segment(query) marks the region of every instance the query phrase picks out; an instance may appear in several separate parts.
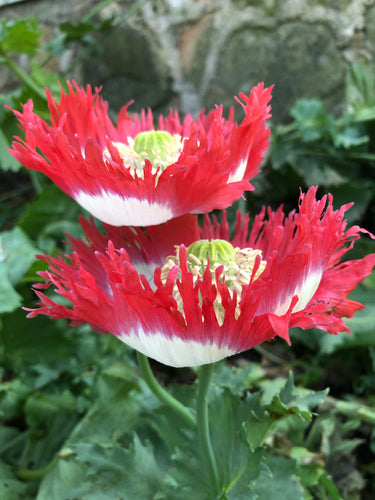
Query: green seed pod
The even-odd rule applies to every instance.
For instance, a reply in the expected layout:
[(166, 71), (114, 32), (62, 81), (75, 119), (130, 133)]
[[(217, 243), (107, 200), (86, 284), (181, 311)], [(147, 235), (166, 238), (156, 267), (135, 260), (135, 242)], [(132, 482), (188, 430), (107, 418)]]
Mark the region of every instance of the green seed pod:
[(136, 137), (134, 143), (133, 148), (135, 152), (143, 156), (153, 163), (157, 160), (166, 161), (173, 145), (173, 136), (165, 131), (157, 131), (153, 130), (139, 133)]
[(222, 264), (224, 265), (234, 261), (236, 255), (234, 247), (226, 240), (217, 239), (215, 240), (199, 240), (190, 245), (187, 251), (188, 255), (191, 255), (197, 258), (202, 264), (208, 260), (209, 260), (211, 266), (214, 264)]

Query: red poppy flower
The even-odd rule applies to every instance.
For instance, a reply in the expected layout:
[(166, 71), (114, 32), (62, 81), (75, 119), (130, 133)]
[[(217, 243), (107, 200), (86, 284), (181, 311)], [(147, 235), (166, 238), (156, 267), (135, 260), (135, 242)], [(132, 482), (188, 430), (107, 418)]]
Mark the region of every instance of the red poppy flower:
[[(35, 285), (40, 301), (38, 308), (31, 310), (29, 317), (42, 314), (57, 318), (70, 318), (73, 324), (89, 323), (99, 333), (111, 333), (130, 346), (163, 363), (173, 366), (191, 366), (210, 363), (251, 348), (276, 336), (289, 340), (289, 327), (320, 328), (332, 334), (348, 330), (341, 317), (351, 317), (363, 305), (346, 297), (370, 273), (375, 263), (375, 253), (361, 259), (339, 262), (362, 232), (372, 235), (357, 226), (346, 229), (344, 214), (350, 204), (333, 211), (331, 196), (316, 200), (316, 188), (310, 188), (306, 194), (300, 194), (299, 211), (285, 216), (281, 207), (276, 212), (264, 209), (256, 218), (249, 233), (247, 216), (238, 215), (234, 236), (229, 244), (229, 228), (224, 215), (222, 224), (205, 216), (203, 227), (199, 229), (196, 216), (187, 216), (147, 230), (105, 227), (106, 235), (99, 234), (93, 222), (82, 220), (88, 243), (70, 237), (73, 253), (63, 258), (43, 257), (49, 264), (49, 271), (39, 272), (48, 282)], [(71, 303), (72, 308), (56, 302), (41, 291), (51, 286)], [(153, 279), (149, 279), (136, 270), (139, 265), (154, 268)], [(176, 237), (181, 244), (174, 252), (172, 235), (178, 225), (180, 229)]]
[(222, 115), (223, 107), (219, 106), (207, 114), (203, 110), (196, 121), (188, 114), (181, 123), (177, 111), (171, 111), (167, 117), (160, 116), (156, 131), (152, 112), (148, 110), (132, 116), (128, 114), (128, 104), (120, 112), (116, 128), (108, 118), (108, 104), (88, 85), (86, 90), (68, 82), (69, 93), (62, 92), (60, 104), (46, 90), (51, 117), (51, 126), (35, 114), (31, 99), (23, 108), (23, 112), (14, 111), (25, 133), (25, 140), (16, 137), (10, 152), (25, 167), (42, 172), (52, 179), (60, 188), (101, 221), (116, 226), (128, 225), (139, 226), (155, 225), (187, 213), (202, 213), (225, 208), (241, 197), (244, 191), (253, 189), (249, 181), (257, 174), (269, 141), (270, 132), (266, 125), (266, 119), (270, 117), (270, 101), (272, 87), (265, 89), (262, 82), (253, 88), (249, 96), (242, 94), (237, 99), (244, 109), (245, 117), (239, 126), (233, 120), (234, 113), (232, 108), (226, 121)]

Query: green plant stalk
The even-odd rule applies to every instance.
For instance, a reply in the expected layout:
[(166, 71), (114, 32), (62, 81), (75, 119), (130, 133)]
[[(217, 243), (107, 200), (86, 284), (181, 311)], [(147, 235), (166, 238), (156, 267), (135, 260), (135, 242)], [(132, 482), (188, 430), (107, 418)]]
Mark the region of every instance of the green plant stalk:
[(18, 478), (24, 481), (30, 481), (39, 480), (45, 476), (55, 465), (57, 463), (58, 457), (56, 456), (44, 467), (39, 469), (31, 470), (26, 469), (18, 470), (16, 474)]
[(131, 6), (120, 16), (117, 18), (116, 23), (117, 25), (126, 21), (131, 17), (136, 14), (138, 10), (142, 8), (146, 3), (149, 0), (138, 0), (136, 3)]
[[(88, 22), (96, 15), (101, 12), (104, 8), (113, 3), (113, 0), (103, 0), (92, 9), (88, 13), (88, 14), (82, 18), (82, 22)], [(126, 10), (123, 16), (116, 20), (118, 25), (121, 21), (122, 22), (132, 16), (139, 9), (145, 4), (147, 0), (138, 0), (136, 3)]]
[(356, 417), (369, 423), (375, 425), (375, 411), (370, 407), (355, 401), (350, 401), (336, 400), (335, 405), (337, 411), (351, 418)]
[(46, 96), (43, 89), (17, 64), (0, 48), (0, 53), (7, 67), (26, 85), (31, 89), (40, 97), (45, 101), (47, 100)]
[(337, 487), (330, 477), (325, 473), (320, 477), (319, 482), (329, 496), (329, 498), (331, 498), (335, 500), (343, 500)]
[(93, 17), (99, 13), (106, 7), (112, 3), (113, 3), (113, 0), (104, 0), (98, 3), (94, 8), (89, 11), (87, 15), (82, 18), (82, 21), (85, 22), (89, 22)]
[(274, 363), (278, 364), (282, 364), (284, 363), (283, 359), (277, 356), (270, 352), (265, 348), (261, 345), (259, 345), (254, 347), (255, 350), (267, 359), (268, 359)]
[(208, 364), (200, 367), (198, 378), (197, 411), (198, 439), (203, 459), (207, 467), (208, 471), (210, 485), (213, 498), (216, 498), (220, 490), (218, 472), (215, 458), (212, 447), (209, 430), (207, 394), (213, 370), (213, 364)]
[(30, 176), (31, 182), (37, 194), (41, 194), (43, 192), (43, 188), (42, 184), (40, 180), (39, 172), (31, 170), (28, 171)]
[(183, 404), (168, 393), (159, 383), (153, 374), (150, 366), (148, 358), (144, 355), (137, 351), (137, 358), (140, 370), (145, 381), (151, 390), (158, 398), (161, 401), (165, 404), (181, 417), (190, 428), (196, 428), (196, 421), (193, 415)]
[[(333, 155), (330, 152), (320, 151), (313, 149), (295, 149), (295, 153), (297, 154), (315, 157), (324, 158), (332, 158)], [(351, 153), (345, 150), (339, 151), (337, 148), (336, 151), (344, 153), (346, 157), (354, 159), (363, 160), (367, 160), (371, 161), (375, 160), (375, 153), (359, 152), (355, 152)], [(339, 159), (339, 155), (335, 158)]]

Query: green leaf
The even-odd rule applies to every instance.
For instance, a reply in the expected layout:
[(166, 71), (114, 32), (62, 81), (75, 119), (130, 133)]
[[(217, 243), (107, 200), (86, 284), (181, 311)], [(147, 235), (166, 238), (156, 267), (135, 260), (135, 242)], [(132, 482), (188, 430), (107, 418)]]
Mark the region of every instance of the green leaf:
[(0, 309), (0, 313), (10, 312), (20, 306), (21, 302), (21, 298), (14, 289), (13, 286), (19, 283), (23, 276), (35, 260), (35, 255), (37, 250), (32, 244), (27, 237), (19, 227), (16, 227), (11, 230), (0, 233)]
[[(249, 499), (249, 486), (252, 480), (258, 476), (261, 467), (263, 452), (262, 448), (251, 451), (249, 445), (244, 436), (243, 424), (250, 418), (252, 408), (256, 407), (255, 399), (259, 399), (259, 395), (246, 394), (245, 398), (239, 398), (239, 394), (245, 390), (240, 387), (239, 371), (235, 368), (233, 375), (235, 394), (231, 390), (229, 381), (225, 379), (225, 373), (231, 379), (230, 368), (222, 365), (217, 367), (218, 371), (215, 382), (212, 383), (209, 394), (210, 433), (212, 444), (217, 463), (223, 496), (219, 498), (242, 500)], [(156, 436), (142, 426), (142, 436), (152, 440), (158, 457), (158, 462), (167, 472), (167, 478), (165, 482), (163, 491), (166, 496), (159, 496), (166, 499), (192, 500), (196, 498), (209, 499), (210, 495), (202, 473), (204, 468), (199, 451), (196, 432), (182, 428), (177, 419), (164, 407), (153, 406), (151, 401), (147, 401), (143, 411), (147, 414), (146, 424), (157, 432)], [(246, 374), (250, 375), (251, 369), (244, 372), (246, 382)], [(195, 393), (190, 386), (189, 393)], [(244, 382), (245, 388), (248, 383)]]
[(301, 135), (301, 139), (306, 142), (312, 142), (330, 135), (334, 129), (334, 119), (332, 115), (326, 112), (321, 101), (316, 99), (299, 99), (292, 108), (290, 114), (295, 119), (298, 124)]
[(37, 24), (37, 18), (29, 18), (27, 19), (21, 19), (9, 21), (2, 20), (0, 27), (0, 46), (4, 53), (12, 52), (17, 53), (22, 53), (30, 55), (35, 55), (39, 44), (39, 38), (41, 31)]
[(341, 186), (349, 180), (343, 174), (319, 158), (313, 158), (314, 151), (311, 151), (310, 154), (302, 152), (299, 155), (297, 149), (294, 155), (290, 158), (290, 162), (297, 172), (304, 180), (307, 186), (315, 185), (332, 187), (333, 186)]
[[(31, 70), (31, 77), (42, 89), (48, 87), (52, 95), (57, 96), (61, 94), (61, 87), (65, 93), (68, 91), (67, 82), (61, 76), (61, 75), (55, 72), (49, 71), (44, 67), (39, 65), (37, 61), (34, 59), (30, 62)], [(50, 122), (50, 113), (46, 101), (37, 96), (33, 96), (34, 112), (40, 116), (48, 122)], [(21, 98), (25, 99), (26, 95), (22, 93)], [(18, 102), (25, 102), (23, 99)]]
[[(124, 361), (119, 361), (110, 366), (99, 376), (95, 389), (95, 400), (84, 417), (78, 423), (71, 432), (69, 437), (65, 439), (65, 448), (59, 452), (57, 462), (44, 478), (41, 485), (38, 499), (63, 498), (102, 498), (106, 490), (109, 498), (117, 498), (118, 491), (124, 487), (123, 478), (126, 474), (127, 465), (124, 461), (132, 452), (119, 447), (119, 443), (124, 443), (134, 428), (139, 418), (140, 402), (137, 396), (138, 386), (133, 382), (134, 376), (134, 370)], [(97, 485), (93, 477), (96, 469), (100, 470), (100, 477)], [(107, 483), (104, 479), (108, 474), (108, 484), (112, 485), (114, 490), (106, 489)], [(48, 413), (50, 406), (48, 405), (42, 410)], [(76, 455), (72, 454), (72, 449), (76, 451)], [(120, 475), (120, 470), (124, 465), (124, 469)], [(113, 460), (113, 465), (107, 469)]]
[(70, 22), (65, 22), (59, 25), (60, 30), (64, 33), (66, 37), (66, 41), (73, 41), (82, 39), (86, 35), (96, 30), (96, 25), (90, 22), (82, 20), (74, 24)]
[(3, 500), (23, 500), (26, 498), (30, 498), (27, 494), (27, 490), (30, 490), (30, 486), (19, 480), (15, 477), (11, 470), (4, 462), (0, 460), (0, 498)]
[(361, 219), (366, 212), (370, 203), (373, 199), (372, 186), (370, 181), (358, 180), (353, 179), (350, 182), (339, 185), (332, 184), (329, 189), (329, 191), (333, 196), (335, 207), (345, 204), (353, 201), (354, 205), (348, 212), (348, 221), (352, 223)]
[(288, 140), (283, 131), (283, 127), (279, 125), (276, 125), (273, 130), (271, 137), (270, 149), (271, 157), (272, 168), (277, 170), (287, 163), (291, 161), (295, 155), (295, 146), (294, 141)]
[(245, 391), (252, 388), (256, 382), (260, 380), (264, 376), (264, 372), (260, 365), (255, 363), (247, 363), (241, 366), (229, 366), (224, 362), (216, 364), (212, 379), (212, 383), (225, 387), (230, 388), (232, 393), (236, 395), (240, 395)]
[(35, 253), (38, 251), (24, 233), (19, 227), (16, 227), (11, 230), (0, 233), (0, 239), (1, 245), (0, 249), (1, 253), (1, 259), (0, 266), (6, 266), (8, 270), (8, 276), (10, 281), (13, 285), (18, 283), (34, 261), (35, 261)]
[(135, 392), (139, 390), (138, 386), (132, 379), (134, 376), (131, 369), (127, 363), (123, 361), (116, 362), (116, 372), (104, 371), (99, 378), (97, 388), (98, 392), (96, 401), (92, 406), (71, 435), (69, 439), (69, 444), (76, 443), (82, 441), (97, 443), (111, 443), (115, 440), (119, 439), (127, 432), (132, 431), (139, 417), (140, 407), (140, 403), (135, 396)]
[(359, 126), (347, 126), (335, 137), (334, 144), (336, 148), (344, 147), (345, 149), (349, 149), (358, 146), (366, 144), (369, 142), (369, 135), (363, 135), (363, 133)]
[[(16, 378), (1, 386), (0, 399), (0, 411), (10, 419), (19, 417), (23, 410), (24, 401), (31, 392), (32, 390), (28, 384), (19, 378)], [(6, 444), (2, 440), (0, 447), (2, 454), (7, 449), (12, 446), (8, 443)], [(14, 430), (18, 436), (18, 432), (13, 429)], [(2, 434), (4, 436), (4, 428)]]
[(22, 302), (22, 297), (17, 293), (12, 284), (9, 278), (7, 268), (0, 261), (0, 313), (6, 313), (11, 312), (15, 310), (21, 306)]
[(350, 66), (346, 76), (346, 100), (350, 108), (354, 110), (355, 117), (361, 110), (374, 107), (375, 103), (375, 75), (374, 64), (368, 61), (369, 62), (363, 62)]
[(252, 394), (249, 399), (251, 406), (251, 411), (250, 418), (243, 424), (246, 440), (251, 450), (254, 451), (257, 447), (262, 446), (265, 440), (275, 424), (285, 417), (292, 416), (296, 416), (307, 422), (312, 419), (311, 409), (317, 406), (324, 398), (329, 390), (319, 391), (304, 390), (295, 388), (293, 374), (290, 372), (289, 378), (281, 389), (275, 394), (270, 402), (265, 404), (261, 402), (261, 397), (256, 394)]
[(4, 315), (0, 329), (0, 354), (2, 350), (0, 360), (2, 363), (6, 362), (8, 367), (9, 366), (16, 371), (21, 369), (27, 363), (35, 363), (42, 360), (44, 363), (55, 362), (71, 355), (74, 348), (61, 328), (61, 323), (52, 321), (48, 318), (41, 316), (36, 317), (31, 320), (26, 318), (26, 311), (16, 311), (10, 314)]
[(25, 410), (27, 422), (30, 426), (34, 426), (39, 423), (48, 424), (49, 420), (54, 419), (57, 414), (66, 414), (73, 413), (75, 406), (75, 400), (70, 391), (65, 390), (58, 394), (49, 394), (41, 392), (35, 392), (31, 394), (26, 403)]
[(295, 396), (295, 391), (293, 371), (292, 373), (290, 370), (288, 379), (283, 387), (280, 392), (280, 401), (283, 405), (287, 405), (293, 400)]
[(320, 464), (318, 463), (319, 459), (319, 455), (311, 452), (303, 447), (293, 447), (290, 452), (291, 458), (295, 459), (298, 464), (299, 472), (299, 476), (304, 486), (313, 486), (319, 483), (319, 479), (324, 470)]
[(330, 476), (325, 470), (324, 472), (320, 477), (319, 484), (323, 487), (325, 491), (328, 495), (329, 500), (343, 500), (343, 498), (340, 493), (336, 485)]
[(314, 497), (306, 497), (309, 498), (327, 498), (326, 493), (330, 499), (343, 500), (333, 480), (329, 477), (327, 472), (321, 464), (322, 454), (319, 453), (315, 454), (302, 447), (293, 447), (290, 454), (292, 458), (296, 460), (297, 466), (297, 474), (301, 484), (311, 492), (315, 493)]
[[(27, 471), (23, 476), (27, 477), (29, 472), (33, 473), (36, 470), (46, 467), (52, 462), (56, 453), (61, 447), (69, 435), (72, 429), (80, 416), (74, 410), (74, 406), (71, 408), (65, 408), (61, 402), (65, 395), (60, 398), (55, 398), (55, 402), (51, 398), (41, 397), (42, 401), (39, 401), (37, 406), (33, 400), (33, 413), (38, 407), (43, 411), (38, 415), (34, 413), (29, 420), (30, 426), (24, 434), (24, 440), (22, 454), (19, 458), (18, 465), (21, 471)], [(30, 405), (27, 405), (26, 412), (31, 414)], [(60, 399), (59, 403), (56, 402)]]
[[(60, 460), (54, 476), (47, 477), (42, 483), (37, 500), (49, 500), (53, 498), (65, 499), (96, 500), (128, 500), (152, 498), (161, 486), (163, 477), (155, 459), (152, 448), (150, 444), (143, 445), (135, 434), (132, 444), (126, 449), (115, 445), (107, 446), (89, 443), (77, 443), (71, 447), (71, 454)], [(74, 471), (79, 470), (79, 475)]]
[(93, 499), (106, 499), (133, 500), (137, 498), (152, 498), (161, 485), (162, 475), (158, 467), (150, 444), (143, 445), (135, 434), (133, 444), (127, 449), (116, 447), (108, 448), (97, 445), (83, 444), (77, 444), (72, 448), (77, 460), (84, 463), (88, 466), (86, 480), (77, 490), (71, 493), (72, 497), (83, 498), (88, 495)]
[(293, 372), (290, 372), (289, 377), (285, 385), (280, 392), (280, 394), (275, 395), (270, 405), (267, 405), (266, 410), (272, 415), (280, 417), (290, 414), (294, 414), (305, 420), (310, 421), (312, 417), (311, 409), (317, 406), (325, 397), (328, 393), (328, 389), (320, 391), (314, 391), (302, 389), (295, 390)]
[(257, 405), (259, 401), (259, 394), (247, 394), (245, 398), (239, 400), (238, 396), (232, 393), (229, 388), (221, 388), (212, 386), (211, 389), (210, 412), (213, 417), (210, 421), (211, 425), (211, 436), (212, 444), (217, 461), (218, 470), (221, 483), (224, 491), (229, 492), (238, 483), (243, 485), (247, 485), (258, 476), (260, 469), (262, 458), (262, 450), (255, 450), (244, 437), (243, 428), (248, 422), (251, 417), (251, 412)]
[(53, 236), (60, 241), (64, 231), (71, 231), (75, 237), (82, 233), (79, 229), (78, 216), (82, 211), (77, 203), (60, 190), (55, 184), (49, 184), (47, 188), (41, 193), (37, 199), (26, 206), (25, 213), (19, 222), (19, 226), (27, 233), (29, 237), (35, 240), (49, 236)]
[(172, 499), (181, 500), (195, 500), (196, 498), (209, 499), (209, 493), (203, 477), (202, 470), (203, 465), (200, 459), (197, 437), (198, 436), (194, 435), (194, 444), (192, 438), (181, 447), (176, 447), (171, 457), (172, 465), (166, 474), (162, 490), (164, 494), (160, 494), (155, 498), (168, 500)]
[[(67, 500), (70, 491), (81, 484), (85, 476), (86, 466), (82, 463), (73, 460), (70, 453), (65, 452), (59, 454), (59, 459), (51, 472), (44, 477), (39, 488), (36, 500), (53, 500), (51, 499)], [(71, 500), (77, 500), (74, 497), (70, 497)], [(79, 500), (84, 500), (83, 498)]]
[(0, 128), (0, 168), (6, 171), (8, 170), (17, 171), (22, 167), (17, 160), (9, 153), (8, 149), (9, 145), (6, 137), (1, 127)]
[(263, 420), (258, 420), (254, 418), (248, 422), (244, 423), (243, 426), (245, 433), (247, 442), (249, 446), (251, 452), (255, 452), (256, 449), (262, 446), (266, 438), (273, 426), (274, 422), (271, 418), (266, 418)]
[(276, 457), (271, 455), (267, 455), (265, 462), (271, 471), (261, 473), (258, 479), (253, 484), (252, 489), (259, 499), (259, 500), (274, 499), (283, 499), (304, 500), (304, 490), (298, 479), (296, 474), (297, 470), (296, 465), (294, 461), (283, 457)]

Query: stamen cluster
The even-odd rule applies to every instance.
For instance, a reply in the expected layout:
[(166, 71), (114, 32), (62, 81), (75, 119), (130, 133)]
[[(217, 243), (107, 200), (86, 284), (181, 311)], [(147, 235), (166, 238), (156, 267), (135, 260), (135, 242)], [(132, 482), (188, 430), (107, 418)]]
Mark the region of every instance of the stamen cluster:
[[(157, 175), (156, 181), (162, 172), (169, 166), (176, 162), (183, 148), (183, 138), (177, 134), (172, 135), (164, 131), (149, 131), (140, 133), (134, 138), (128, 137), (128, 144), (120, 142), (111, 142), (117, 150), (124, 163), (125, 168), (128, 168), (131, 175), (135, 180), (136, 177), (144, 179), (144, 173), (145, 161), (149, 160), (152, 166), (152, 173)], [(103, 155), (104, 159), (111, 160), (111, 155), (109, 149), (105, 148)]]
[[(234, 252), (226, 252), (232, 259), (224, 262), (222, 252), (216, 261), (209, 257), (200, 255), (201, 252), (193, 253), (189, 250), (196, 250), (195, 246), (197, 242), (192, 244), (189, 248), (187, 254), (187, 260), (188, 270), (192, 273), (194, 286), (203, 279), (203, 275), (207, 268), (210, 270), (213, 284), (218, 279), (227, 286), (229, 292), (232, 298), (235, 291), (237, 303), (235, 314), (237, 318), (240, 313), (239, 305), (243, 287), (258, 279), (265, 269), (267, 264), (266, 260), (262, 260), (262, 251), (258, 249), (246, 248), (234, 248), (225, 240), (225, 244), (230, 246)], [(167, 257), (166, 262), (161, 270), (161, 279), (163, 283), (166, 283), (170, 270), (176, 267), (179, 269), (173, 288), (173, 295), (178, 305), (180, 312), (183, 313), (183, 303), (177, 283), (181, 276), (179, 253), (179, 247), (176, 245), (176, 254)], [(218, 291), (214, 305), (215, 312), (219, 325), (222, 325), (224, 320), (224, 313), (221, 296)], [(214, 240), (214, 245), (221, 241), (222, 240)]]

